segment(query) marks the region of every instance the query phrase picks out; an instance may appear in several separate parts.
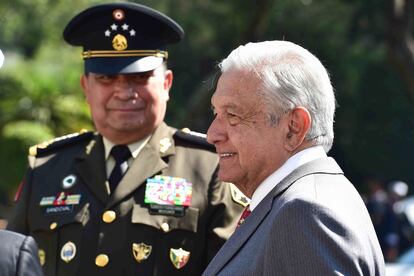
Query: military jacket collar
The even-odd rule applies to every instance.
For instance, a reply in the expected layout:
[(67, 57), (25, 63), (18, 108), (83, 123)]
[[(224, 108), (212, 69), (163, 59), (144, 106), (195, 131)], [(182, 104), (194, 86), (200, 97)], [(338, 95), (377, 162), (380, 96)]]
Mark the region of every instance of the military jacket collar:
[(76, 167), (81, 178), (82, 177), (86, 184), (99, 200), (109, 209), (120, 202), (143, 184), (144, 184), (146, 179), (158, 173), (162, 170), (168, 167), (168, 163), (164, 161), (167, 156), (175, 154), (175, 150), (173, 136), (175, 129), (168, 127), (165, 123), (161, 123), (161, 125), (156, 129), (148, 142), (134, 160), (115, 191), (110, 196), (107, 189), (105, 162), (103, 139), (101, 135), (97, 135), (89, 144), (82, 155), (78, 157)]

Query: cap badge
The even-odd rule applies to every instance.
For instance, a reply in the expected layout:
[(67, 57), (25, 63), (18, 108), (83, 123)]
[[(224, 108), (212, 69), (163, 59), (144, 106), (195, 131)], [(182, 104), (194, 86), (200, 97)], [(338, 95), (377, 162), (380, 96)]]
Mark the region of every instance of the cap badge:
[(145, 243), (141, 243), (137, 244), (138, 243), (133, 243), (132, 246), (132, 252), (135, 259), (138, 263), (140, 263), (145, 260), (149, 257), (151, 253), (152, 247), (151, 245), (146, 245)]
[(190, 256), (190, 252), (188, 251), (186, 251), (181, 248), (178, 249), (170, 248), (170, 259), (173, 265), (178, 269), (180, 269), (186, 265), (188, 261)]
[(115, 50), (122, 51), (128, 48), (128, 43), (126, 37), (120, 34), (116, 34), (112, 41), (112, 45)]
[(72, 187), (76, 182), (76, 176), (72, 174), (73, 175), (69, 175), (64, 178), (62, 182), (62, 188), (64, 189), (68, 189)]
[[(105, 30), (105, 36), (110, 38), (113, 34), (112, 43), (112, 48), (118, 51), (123, 51), (127, 49), (128, 47), (128, 42), (127, 37), (129, 36), (131, 37), (136, 35), (136, 31), (127, 24), (125, 23), (121, 24), (123, 25), (118, 25), (114, 23), (112, 23), (109, 27), (109, 28)], [(115, 9), (112, 14), (113, 18), (117, 21), (121, 21), (125, 19), (125, 15), (124, 11), (120, 9)]]
[(124, 19), (125, 15), (124, 11), (120, 9), (117, 9), (113, 11), (113, 15), (112, 13), (114, 19), (119, 21)]
[(70, 242), (65, 243), (62, 248), (60, 253), (61, 257), (62, 260), (67, 263), (69, 262), (75, 257), (76, 253), (76, 246), (74, 243), (69, 241)]

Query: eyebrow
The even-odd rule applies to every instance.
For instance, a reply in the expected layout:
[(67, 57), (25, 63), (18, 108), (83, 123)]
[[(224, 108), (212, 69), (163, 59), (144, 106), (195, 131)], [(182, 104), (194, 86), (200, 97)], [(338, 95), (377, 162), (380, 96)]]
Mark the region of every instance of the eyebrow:
[[(220, 107), (220, 109), (227, 111), (229, 110), (232, 111), (236, 112), (240, 110), (240, 107), (232, 103), (227, 103), (229, 104), (226, 104)], [(212, 104), (211, 103), (210, 107), (213, 112), (216, 111), (217, 108)]]

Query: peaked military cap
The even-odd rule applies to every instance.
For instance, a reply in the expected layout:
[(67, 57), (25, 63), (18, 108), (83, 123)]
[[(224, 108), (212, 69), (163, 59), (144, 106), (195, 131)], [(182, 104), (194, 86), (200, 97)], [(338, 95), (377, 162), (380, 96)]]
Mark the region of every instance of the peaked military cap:
[(87, 9), (75, 16), (68, 24), (63, 33), (64, 39), (71, 45), (83, 47), (83, 54), (85, 73), (89, 72), (105, 74), (133, 73), (150, 71), (161, 65), (168, 57), (166, 49), (167, 44), (178, 43), (184, 36), (184, 32), (180, 25), (164, 14), (148, 7), (133, 3), (121, 3), (100, 4)]

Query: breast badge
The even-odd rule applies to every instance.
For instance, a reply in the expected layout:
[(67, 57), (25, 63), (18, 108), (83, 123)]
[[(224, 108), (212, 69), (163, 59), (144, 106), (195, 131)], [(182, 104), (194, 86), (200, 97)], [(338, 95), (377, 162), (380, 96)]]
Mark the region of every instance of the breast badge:
[(64, 262), (68, 263), (75, 257), (76, 253), (76, 245), (72, 242), (69, 241), (63, 245), (60, 254), (61, 258)]
[(144, 243), (133, 243), (132, 246), (132, 252), (135, 259), (138, 263), (140, 263), (147, 259), (150, 255), (152, 250), (152, 246), (151, 245), (147, 245)]
[(190, 257), (190, 252), (188, 251), (186, 251), (181, 248), (178, 249), (170, 248), (170, 259), (175, 268), (180, 269), (186, 265)]
[(39, 249), (38, 253), (39, 259), (39, 263), (40, 261), (41, 266), (45, 266), (44, 265), (46, 261), (46, 254), (44, 250), (43, 249)]

